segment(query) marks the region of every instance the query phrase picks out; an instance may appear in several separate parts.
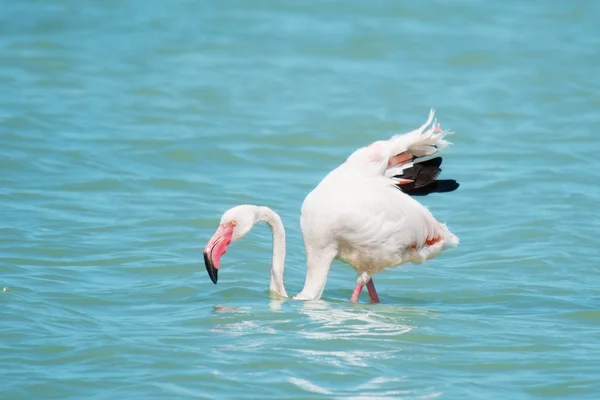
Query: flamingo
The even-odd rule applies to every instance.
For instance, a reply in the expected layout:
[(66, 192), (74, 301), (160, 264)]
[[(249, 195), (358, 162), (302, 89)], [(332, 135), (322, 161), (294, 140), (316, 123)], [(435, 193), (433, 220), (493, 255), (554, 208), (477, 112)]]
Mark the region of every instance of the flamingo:
[[(417, 129), (407, 133), (393, 136), (389, 139), (375, 142), (352, 153), (345, 162), (329, 173), (305, 199), (301, 208), (301, 228), (307, 260), (306, 278), (302, 291), (292, 298), (299, 300), (316, 300), (321, 298), (332, 262), (337, 259), (349, 264), (357, 273), (356, 285), (350, 298), (350, 302), (357, 303), (362, 290), (366, 285), (371, 302), (380, 303), (372, 276), (388, 268), (400, 266), (408, 262), (422, 263), (437, 256), (443, 250), (458, 246), (460, 240), (425, 207), (411, 197), (456, 190), (459, 185), (455, 180), (438, 180), (442, 159), (438, 154), (451, 143), (443, 139), (449, 133), (433, 120), (435, 111), (431, 109), (427, 122)], [(268, 207), (241, 205), (228, 210), (222, 215), (218, 228), (203, 251), (206, 269), (213, 283), (217, 283), (221, 257), (230, 245), (247, 234), (257, 222), (264, 221), (270, 226), (273, 234), (273, 257), (269, 290), (283, 297), (288, 297), (284, 286), (285, 230), (279, 215)]]

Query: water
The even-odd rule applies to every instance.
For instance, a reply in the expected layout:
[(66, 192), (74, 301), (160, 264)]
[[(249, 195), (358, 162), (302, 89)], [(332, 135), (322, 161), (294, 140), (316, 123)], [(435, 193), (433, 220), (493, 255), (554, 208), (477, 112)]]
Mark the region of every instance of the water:
[[(317, 399), (321, 398), (368, 399), (596, 399), (600, 394), (600, 273), (597, 266), (600, 144), (596, 130), (600, 105), (598, 3), (593, 1), (440, 1), (398, 2), (388, 1), (262, 2), (20, 1), (0, 0), (0, 399), (188, 399)], [(389, 271), (374, 278), (383, 304), (349, 304), (355, 273), (342, 263), (334, 264), (322, 302), (282, 301), (270, 298), (268, 288), (271, 242), (269, 229), (262, 225), (227, 251), (218, 286), (209, 282), (200, 253), (225, 210), (242, 202), (270, 206), (282, 216), (288, 235), (286, 286), (292, 296), (301, 290), (305, 270), (298, 211), (305, 195), (355, 148), (420, 125), (434, 106), (444, 127), (456, 131), (445, 157), (443, 176), (460, 180), (459, 191), (420, 199), (461, 238), (461, 245), (427, 264)]]

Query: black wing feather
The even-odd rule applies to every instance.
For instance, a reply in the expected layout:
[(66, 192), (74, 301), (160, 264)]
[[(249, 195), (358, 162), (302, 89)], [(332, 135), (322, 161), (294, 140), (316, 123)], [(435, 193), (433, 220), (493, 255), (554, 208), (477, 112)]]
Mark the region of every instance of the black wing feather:
[(454, 180), (437, 180), (437, 178), (442, 171), (440, 167), (442, 163), (442, 157), (437, 157), (430, 160), (427, 160), (420, 163), (416, 163), (410, 168), (403, 171), (402, 175), (393, 176), (396, 178), (409, 179), (414, 181), (410, 183), (394, 185), (400, 190), (412, 196), (424, 196), (436, 192), (450, 192), (455, 190), (459, 187), (459, 183)]

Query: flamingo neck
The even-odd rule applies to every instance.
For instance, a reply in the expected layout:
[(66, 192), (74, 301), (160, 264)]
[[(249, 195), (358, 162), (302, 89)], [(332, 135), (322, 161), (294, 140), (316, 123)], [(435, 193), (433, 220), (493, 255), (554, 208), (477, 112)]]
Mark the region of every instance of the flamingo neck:
[(273, 252), (270, 285), (270, 290), (275, 293), (284, 297), (288, 297), (284, 285), (284, 275), (286, 248), (285, 235), (285, 228), (279, 215), (267, 207), (261, 207), (259, 213), (259, 220), (267, 223), (271, 228), (273, 236)]

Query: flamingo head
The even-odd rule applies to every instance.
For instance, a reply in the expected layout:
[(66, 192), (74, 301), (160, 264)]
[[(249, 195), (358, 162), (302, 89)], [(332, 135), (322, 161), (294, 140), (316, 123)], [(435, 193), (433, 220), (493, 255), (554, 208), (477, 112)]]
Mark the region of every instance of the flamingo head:
[(258, 206), (242, 205), (233, 208), (225, 212), (216, 231), (207, 244), (203, 252), (205, 265), (210, 279), (216, 284), (218, 280), (218, 273), (221, 257), (226, 253), (228, 246), (249, 233), (253, 226), (257, 220)]

